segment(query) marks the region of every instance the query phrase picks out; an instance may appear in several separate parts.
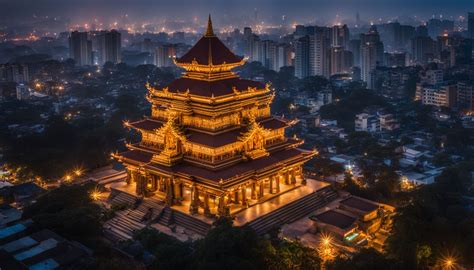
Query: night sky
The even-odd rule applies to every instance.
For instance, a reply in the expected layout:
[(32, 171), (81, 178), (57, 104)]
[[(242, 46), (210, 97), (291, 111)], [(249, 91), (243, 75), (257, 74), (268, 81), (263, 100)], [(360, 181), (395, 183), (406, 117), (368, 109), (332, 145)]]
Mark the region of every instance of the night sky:
[(416, 16), (428, 18), (434, 14), (438, 15), (442, 14), (447, 18), (457, 17), (461, 15), (465, 15), (467, 11), (474, 10), (474, 0), (336, 0), (238, 0), (92, 0), (0, 0), (0, 16), (14, 20), (34, 15), (62, 16), (75, 20), (88, 19), (96, 17), (106, 20), (112, 17), (116, 17), (127, 13), (130, 19), (151, 19), (176, 17), (185, 19), (197, 16), (201, 18), (203, 14), (212, 13), (216, 18), (226, 17), (230, 20), (239, 20), (239, 17), (250, 16), (255, 17), (256, 9), (259, 18), (265, 19), (276, 18), (285, 15), (290, 19), (309, 18), (328, 20), (338, 15), (343, 18), (354, 18), (356, 12), (360, 12), (361, 18), (390, 17)]

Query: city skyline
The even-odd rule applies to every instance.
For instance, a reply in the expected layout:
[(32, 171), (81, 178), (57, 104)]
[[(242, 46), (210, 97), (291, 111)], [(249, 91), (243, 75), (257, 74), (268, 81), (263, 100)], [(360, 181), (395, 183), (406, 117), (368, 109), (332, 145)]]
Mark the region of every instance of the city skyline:
[(0, 269), (111, 269), (152, 270), (156, 269), (311, 270), (474, 269), (474, 83), (474, 11), (467, 1), (387, 0), (203, 1), (124, 0), (0, 1)]

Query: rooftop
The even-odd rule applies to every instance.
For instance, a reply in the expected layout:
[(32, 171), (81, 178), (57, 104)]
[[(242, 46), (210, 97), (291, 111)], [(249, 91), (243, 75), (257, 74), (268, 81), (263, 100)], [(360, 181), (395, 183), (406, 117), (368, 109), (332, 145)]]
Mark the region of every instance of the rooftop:
[(242, 57), (237, 56), (228, 49), (213, 32), (211, 17), (209, 15), (208, 26), (206, 33), (188, 52), (175, 61), (179, 64), (180, 63), (192, 64), (195, 60), (199, 65), (218, 65), (227, 64), (238, 63), (242, 61)]
[(327, 211), (322, 213), (311, 217), (311, 219), (334, 226), (335, 226), (341, 229), (350, 229), (353, 225), (356, 220), (356, 218), (346, 215), (338, 211), (333, 210), (329, 210)]
[(375, 210), (379, 207), (378, 205), (354, 196), (345, 199), (341, 201), (340, 200), (340, 204), (366, 212), (371, 212)]

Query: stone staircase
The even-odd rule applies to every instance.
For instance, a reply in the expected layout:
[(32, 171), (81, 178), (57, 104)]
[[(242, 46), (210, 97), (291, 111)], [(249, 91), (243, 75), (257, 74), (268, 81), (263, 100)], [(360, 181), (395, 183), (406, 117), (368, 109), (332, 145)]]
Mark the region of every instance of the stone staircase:
[(297, 200), (292, 202), (278, 209), (260, 217), (246, 224), (255, 230), (257, 234), (261, 235), (267, 232), (274, 227), (280, 227), (285, 224), (293, 222), (305, 216), (329, 203), (338, 197), (337, 193), (330, 187), (325, 187)]
[(143, 223), (136, 220), (140, 218), (134, 214), (127, 213), (128, 210), (117, 212), (115, 217), (108, 221), (104, 225), (104, 232), (107, 237), (116, 241), (121, 241), (131, 239), (134, 231), (143, 229), (146, 225)]
[(175, 210), (171, 210), (173, 211), (173, 220), (174, 224), (181, 226), (187, 229), (203, 236), (205, 236), (210, 229), (211, 228), (211, 224), (209, 224), (199, 219), (187, 214)]
[(211, 227), (211, 225), (203, 221), (188, 214), (183, 213), (177, 210), (175, 210), (169, 207), (164, 207), (162, 212), (160, 216), (154, 221), (160, 224), (166, 226), (170, 226), (175, 225), (180, 226), (188, 230), (203, 236), (205, 236)]
[(118, 205), (127, 205), (134, 206), (137, 202), (138, 198), (133, 195), (114, 189), (111, 189), (111, 190), (110, 194), (108, 198), (108, 202), (113, 206)]

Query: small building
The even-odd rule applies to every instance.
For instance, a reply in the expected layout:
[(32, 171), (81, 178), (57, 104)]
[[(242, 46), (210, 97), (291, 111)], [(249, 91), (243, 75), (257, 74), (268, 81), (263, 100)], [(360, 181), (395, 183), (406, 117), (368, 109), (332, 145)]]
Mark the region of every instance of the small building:
[(69, 241), (51, 231), (46, 229), (38, 231), (34, 231), (31, 220), (29, 223), (20, 223), (0, 230), (0, 269), (64, 269), (72, 265), (79, 266), (82, 261), (88, 258), (91, 253), (89, 249), (76, 242)]
[(357, 218), (350, 214), (344, 211), (335, 209), (333, 210), (329, 210), (319, 214), (311, 216), (310, 219), (314, 221), (317, 228), (321, 231), (330, 233), (336, 236), (341, 239), (343, 239), (348, 236), (356, 232), (357, 228), (357, 223), (356, 225)]
[(369, 221), (375, 219), (377, 216), (377, 210), (379, 209), (379, 205), (371, 201), (354, 196), (351, 196), (341, 201), (340, 202), (340, 208), (350, 212), (354, 213), (360, 217), (364, 221)]
[(35, 199), (39, 195), (45, 190), (33, 182), (28, 182), (30, 183), (25, 183), (17, 185), (11, 186), (7, 186), (0, 189), (0, 199), (4, 202), (14, 202), (23, 204), (27, 204)]
[(439, 168), (435, 168), (421, 173), (412, 171), (404, 173), (401, 175), (400, 179), (402, 183), (408, 183), (415, 186), (422, 185), (433, 184), (435, 180), (435, 178), (439, 176), (442, 172), (444, 170), (444, 166)]

